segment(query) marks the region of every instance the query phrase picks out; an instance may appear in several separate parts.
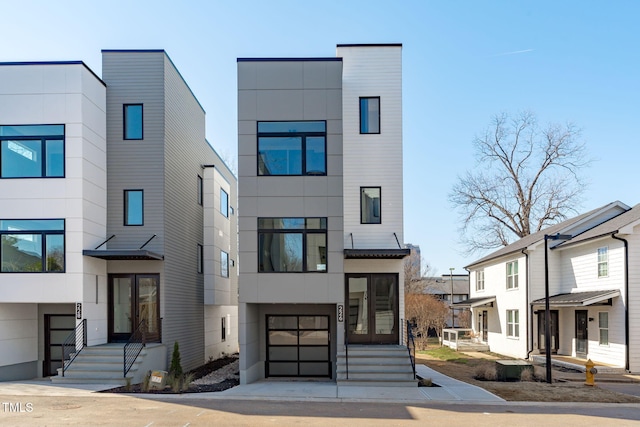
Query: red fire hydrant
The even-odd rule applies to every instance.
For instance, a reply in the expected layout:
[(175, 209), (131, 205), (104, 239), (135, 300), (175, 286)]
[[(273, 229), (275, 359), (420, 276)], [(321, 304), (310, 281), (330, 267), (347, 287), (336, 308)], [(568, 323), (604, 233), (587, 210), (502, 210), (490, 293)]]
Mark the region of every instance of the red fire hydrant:
[(585, 365), (586, 369), (585, 374), (586, 372), (586, 378), (585, 385), (594, 386), (595, 386), (594, 376), (597, 374), (597, 369), (595, 368), (595, 364), (589, 359), (586, 363)]

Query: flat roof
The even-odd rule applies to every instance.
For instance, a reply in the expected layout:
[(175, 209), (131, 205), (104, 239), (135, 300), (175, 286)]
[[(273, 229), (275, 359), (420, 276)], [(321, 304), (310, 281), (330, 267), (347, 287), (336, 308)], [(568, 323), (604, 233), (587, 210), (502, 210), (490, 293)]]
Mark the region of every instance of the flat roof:
[(78, 61), (43, 61), (9, 62), (0, 62), (0, 66), (17, 66), (50, 65), (81, 65), (85, 67), (103, 86), (107, 86), (105, 82), (89, 67), (82, 61), (76, 60)]
[(404, 258), (410, 254), (410, 249), (344, 249), (344, 259), (366, 259), (370, 258), (387, 259), (400, 259)]
[(341, 57), (277, 57), (273, 58), (265, 57), (261, 57), (259, 58), (237, 58), (237, 62), (317, 62), (322, 61), (339, 62), (343, 61)]

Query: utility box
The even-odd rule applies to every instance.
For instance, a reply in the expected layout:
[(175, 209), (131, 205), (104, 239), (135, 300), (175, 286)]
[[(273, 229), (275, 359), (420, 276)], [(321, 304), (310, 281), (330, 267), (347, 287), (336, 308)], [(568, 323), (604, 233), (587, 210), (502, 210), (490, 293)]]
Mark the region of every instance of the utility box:
[(530, 370), (532, 375), (534, 372), (533, 365), (526, 361), (522, 360), (496, 360), (496, 367), (497, 379), (501, 381), (507, 381), (520, 380), (522, 372), (525, 370)]
[(152, 371), (149, 382), (149, 388), (152, 390), (163, 390), (166, 385), (167, 371), (158, 370), (156, 371)]

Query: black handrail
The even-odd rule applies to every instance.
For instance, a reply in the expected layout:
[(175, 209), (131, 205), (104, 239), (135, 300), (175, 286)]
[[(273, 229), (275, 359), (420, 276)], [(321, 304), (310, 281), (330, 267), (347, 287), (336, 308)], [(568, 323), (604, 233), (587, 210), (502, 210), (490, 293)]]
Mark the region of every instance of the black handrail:
[(345, 324), (345, 357), (346, 367), (345, 365), (346, 371), (346, 378), (348, 381), (349, 377), (349, 370), (348, 349), (348, 345), (349, 347), (348, 338), (348, 325), (346, 321)]
[(146, 319), (143, 319), (138, 326), (124, 347), (123, 368), (123, 377), (126, 377), (133, 364), (142, 350), (146, 345), (146, 338), (147, 328)]
[(406, 322), (407, 329), (406, 340), (407, 347), (409, 354), (410, 359), (412, 366), (414, 379), (416, 379), (415, 358), (415, 343), (413, 329), (410, 321), (408, 319)]
[[(66, 338), (63, 342), (61, 347), (62, 355), (62, 376), (64, 377), (65, 372), (76, 357), (87, 344), (86, 319), (83, 319)], [(68, 362), (65, 360), (69, 359)]]

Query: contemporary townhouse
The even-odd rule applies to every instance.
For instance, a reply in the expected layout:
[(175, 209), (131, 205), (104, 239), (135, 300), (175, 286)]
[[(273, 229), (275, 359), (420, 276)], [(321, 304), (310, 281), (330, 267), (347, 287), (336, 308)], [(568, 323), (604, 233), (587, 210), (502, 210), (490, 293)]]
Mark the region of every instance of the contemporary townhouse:
[[(183, 367), (188, 370), (222, 354), (237, 352), (237, 303), (235, 177), (205, 139), (204, 111), (164, 50), (127, 51), (104, 50), (102, 79), (80, 62), (0, 64), (0, 141), (1, 145), (0, 226), (2, 269), (0, 275), (0, 380), (56, 375), (63, 364), (62, 342), (69, 336), (78, 356), (66, 366), (65, 378), (70, 381), (122, 381), (125, 375), (138, 381), (147, 369), (165, 369), (175, 341), (179, 343)], [(123, 343), (144, 340), (147, 347), (129, 373), (123, 373)]]
[(410, 253), (403, 245), (402, 155), (402, 89), (401, 44), (381, 45), (338, 45), (336, 58), (238, 58), (239, 243), (240, 273), (239, 282), (240, 375), (242, 384), (270, 377), (321, 377), (342, 380), (357, 378), (359, 352), (381, 345), (388, 351), (400, 350), (405, 369), (408, 364), (407, 351), (403, 347), (403, 258)]
[(614, 202), (526, 237), (479, 260), (468, 266), (471, 276), (471, 298), (456, 305), (471, 307), (474, 329), (493, 351), (514, 357), (523, 358), (545, 353), (546, 310), (545, 273), (548, 274), (548, 294), (550, 311), (549, 334), (550, 350), (552, 354), (565, 355), (632, 372), (640, 371), (639, 344), (630, 332), (638, 321), (639, 304), (634, 291), (640, 284), (640, 278), (635, 266), (639, 249), (637, 235), (639, 231), (640, 207), (631, 208), (620, 202)]

